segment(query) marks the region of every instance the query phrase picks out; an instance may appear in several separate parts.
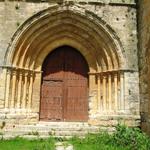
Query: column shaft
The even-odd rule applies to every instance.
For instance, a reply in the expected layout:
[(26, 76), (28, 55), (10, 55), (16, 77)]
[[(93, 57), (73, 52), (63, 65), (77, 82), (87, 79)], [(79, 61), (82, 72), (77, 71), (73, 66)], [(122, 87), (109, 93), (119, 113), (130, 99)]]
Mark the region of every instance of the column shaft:
[(112, 110), (112, 85), (111, 74), (109, 74), (108, 79), (108, 104), (109, 110)]
[(103, 75), (103, 103), (104, 111), (106, 111), (107, 105), (107, 97), (106, 84), (106, 77), (107, 76)]
[(25, 73), (24, 79), (23, 92), (22, 105), (23, 108), (26, 108), (27, 100), (27, 74)]
[(19, 79), (18, 84), (18, 91), (17, 104), (17, 108), (20, 108), (21, 106), (21, 102), (22, 92), (21, 94), (22, 88), (22, 73), (20, 71), (19, 76), (18, 81)]
[(16, 90), (16, 71), (13, 71), (12, 74), (12, 90), (11, 103), (11, 108), (14, 108), (15, 106)]
[(28, 108), (30, 109), (32, 105), (32, 98), (33, 84), (33, 74), (30, 74), (30, 78), (29, 87), (29, 95)]
[(6, 89), (5, 93), (6, 91), (5, 100), (5, 108), (9, 108), (9, 99), (10, 89), (10, 85), (11, 75), (9, 71), (7, 69), (6, 80)]
[(122, 72), (120, 75), (120, 87), (121, 85), (120, 90), (120, 109), (123, 110), (124, 110), (124, 74)]
[(115, 107), (114, 105), (116, 112), (118, 109), (118, 80), (117, 73), (115, 73), (114, 78), (114, 98), (115, 104), (114, 102)]
[(98, 110), (101, 110), (101, 101), (100, 103), (101, 99), (101, 92), (100, 94), (101, 90), (101, 82), (100, 73), (97, 77), (98, 81), (97, 86), (98, 84), (98, 90), (97, 88), (98, 93), (97, 96), (98, 94), (97, 102)]

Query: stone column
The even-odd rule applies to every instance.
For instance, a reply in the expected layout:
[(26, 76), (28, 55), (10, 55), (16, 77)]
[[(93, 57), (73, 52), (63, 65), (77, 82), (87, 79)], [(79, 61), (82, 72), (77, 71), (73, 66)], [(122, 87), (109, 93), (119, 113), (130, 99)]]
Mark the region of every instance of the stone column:
[(128, 72), (124, 72), (124, 94), (125, 108), (124, 107), (125, 111), (129, 111), (130, 107), (129, 103), (128, 99), (129, 101), (129, 93), (130, 95), (129, 90), (129, 85), (128, 84), (129, 80), (128, 82), (129, 78), (128, 77), (129, 73)]
[(114, 101), (114, 107), (115, 111), (118, 111), (118, 76), (116, 72), (114, 75), (114, 99), (115, 103)]
[(122, 71), (120, 74), (120, 110), (124, 110), (124, 73)]
[(101, 102), (100, 104), (101, 98), (101, 78), (100, 74), (98, 74), (97, 79), (97, 93), (98, 91), (97, 96), (98, 96), (97, 99), (97, 107), (98, 111), (101, 110)]
[(16, 70), (12, 70), (12, 90), (11, 103), (11, 108), (14, 108), (15, 107), (16, 93)]
[(32, 99), (33, 85), (33, 81), (34, 75), (33, 77), (33, 72), (30, 72), (30, 74), (29, 79), (30, 77), (29, 84), (29, 95), (28, 108), (31, 109), (32, 103)]
[(107, 97), (106, 84), (106, 75), (103, 75), (103, 107), (104, 111), (106, 111), (107, 105)]
[(89, 86), (90, 90), (94, 90), (93, 89), (95, 90), (95, 74), (90, 74), (89, 77)]
[(22, 77), (23, 75), (20, 69), (18, 79), (18, 90), (17, 103), (17, 108), (20, 108), (21, 106), (21, 102), (22, 94), (21, 90), (22, 92)]
[(94, 113), (97, 111), (97, 85), (95, 83), (96, 75), (94, 74), (89, 74), (89, 85), (90, 99), (89, 108), (90, 106), (90, 112), (91, 110), (93, 114)]
[(33, 89), (32, 92), (32, 107), (31, 105), (32, 112), (34, 112), (39, 113), (40, 103), (40, 98), (41, 84), (41, 80), (42, 72), (35, 72), (34, 75)]
[(22, 108), (26, 108), (27, 98), (27, 86), (28, 76), (27, 72), (24, 72), (24, 79), (23, 92), (22, 104)]
[(108, 108), (111, 112), (112, 108), (112, 78), (110, 73), (108, 76)]
[(11, 72), (8, 68), (6, 74), (6, 89), (5, 93), (6, 91), (5, 100), (5, 108), (9, 108), (9, 101), (10, 87), (11, 76)]

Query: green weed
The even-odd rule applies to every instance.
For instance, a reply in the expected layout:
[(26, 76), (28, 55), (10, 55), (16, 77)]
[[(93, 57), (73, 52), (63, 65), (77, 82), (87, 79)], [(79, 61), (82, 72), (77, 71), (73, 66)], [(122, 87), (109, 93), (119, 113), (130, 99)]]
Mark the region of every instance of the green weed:
[(75, 148), (75, 150), (150, 150), (150, 138), (145, 134), (138, 128), (130, 128), (124, 125), (118, 125), (116, 126), (116, 130), (113, 134), (109, 134), (106, 132), (101, 132), (97, 134), (89, 134), (84, 138), (73, 137), (70, 141), (74, 146)]
[[(72, 144), (74, 148), (74, 150), (150, 150), (150, 138), (145, 134), (138, 128), (130, 128), (124, 125), (118, 125), (116, 126), (116, 130), (113, 134), (109, 134), (106, 132), (100, 132), (96, 134), (87, 134), (84, 138), (74, 137), (70, 139), (61, 138), (55, 138), (51, 137), (48, 139), (30, 140), (19, 138), (17, 138), (9, 140), (0, 140), (0, 150), (55, 150), (55, 144), (56, 142), (60, 142), (64, 143), (64, 146), (67, 146), (68, 144)], [(36, 131), (35, 135), (38, 135)]]

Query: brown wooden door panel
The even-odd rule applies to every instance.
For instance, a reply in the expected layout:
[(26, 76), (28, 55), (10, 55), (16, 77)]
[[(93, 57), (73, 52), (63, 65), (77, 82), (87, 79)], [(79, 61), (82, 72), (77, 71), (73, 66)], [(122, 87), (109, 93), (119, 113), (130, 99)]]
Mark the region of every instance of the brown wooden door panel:
[(59, 48), (55, 50), (50, 54), (47, 57), (43, 64), (43, 76), (42, 81), (41, 96), (41, 100), (40, 119), (48, 121), (48, 120), (65, 121), (87, 121), (88, 117), (88, 103), (87, 99), (88, 85), (88, 79), (87, 75), (88, 71), (88, 66), (85, 60), (81, 54), (73, 48), (66, 46)]
[[(50, 80), (48, 81), (43, 81), (42, 87), (41, 102), (41, 114), (40, 119), (51, 120), (62, 120), (63, 108), (62, 110), (63, 106), (63, 82), (57, 81), (53, 81), (55, 80), (51, 81)], [(41, 117), (44, 116), (45, 118)]]
[(87, 90), (86, 89), (85, 91), (86, 87), (74, 86), (76, 87), (68, 87), (67, 97), (66, 116), (66, 120), (71, 121), (85, 121), (87, 120), (88, 112), (87, 94)]

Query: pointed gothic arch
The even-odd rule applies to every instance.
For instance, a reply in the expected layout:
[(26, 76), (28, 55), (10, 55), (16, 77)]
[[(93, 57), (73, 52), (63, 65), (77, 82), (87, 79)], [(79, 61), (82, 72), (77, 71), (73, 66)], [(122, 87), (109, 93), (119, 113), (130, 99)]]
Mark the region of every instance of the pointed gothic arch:
[(27, 20), (23, 23), (14, 35), (5, 57), (5, 63), (7, 82), (5, 100), (5, 108), (11, 108), (28, 109), (34, 112), (39, 112), (40, 92), (42, 65), (47, 55), (55, 49), (64, 45), (70, 46), (78, 50), (85, 58), (89, 66), (89, 103), (91, 103), (90, 108), (91, 113), (99, 110), (105, 113), (111, 112), (112, 111), (117, 112), (118, 108), (124, 109), (124, 74), (123, 69), (127, 68), (125, 60), (125, 56), (119, 39), (111, 27), (103, 20), (91, 12), (77, 6), (67, 5), (60, 6), (56, 5), (55, 7), (51, 7), (38, 13)]

